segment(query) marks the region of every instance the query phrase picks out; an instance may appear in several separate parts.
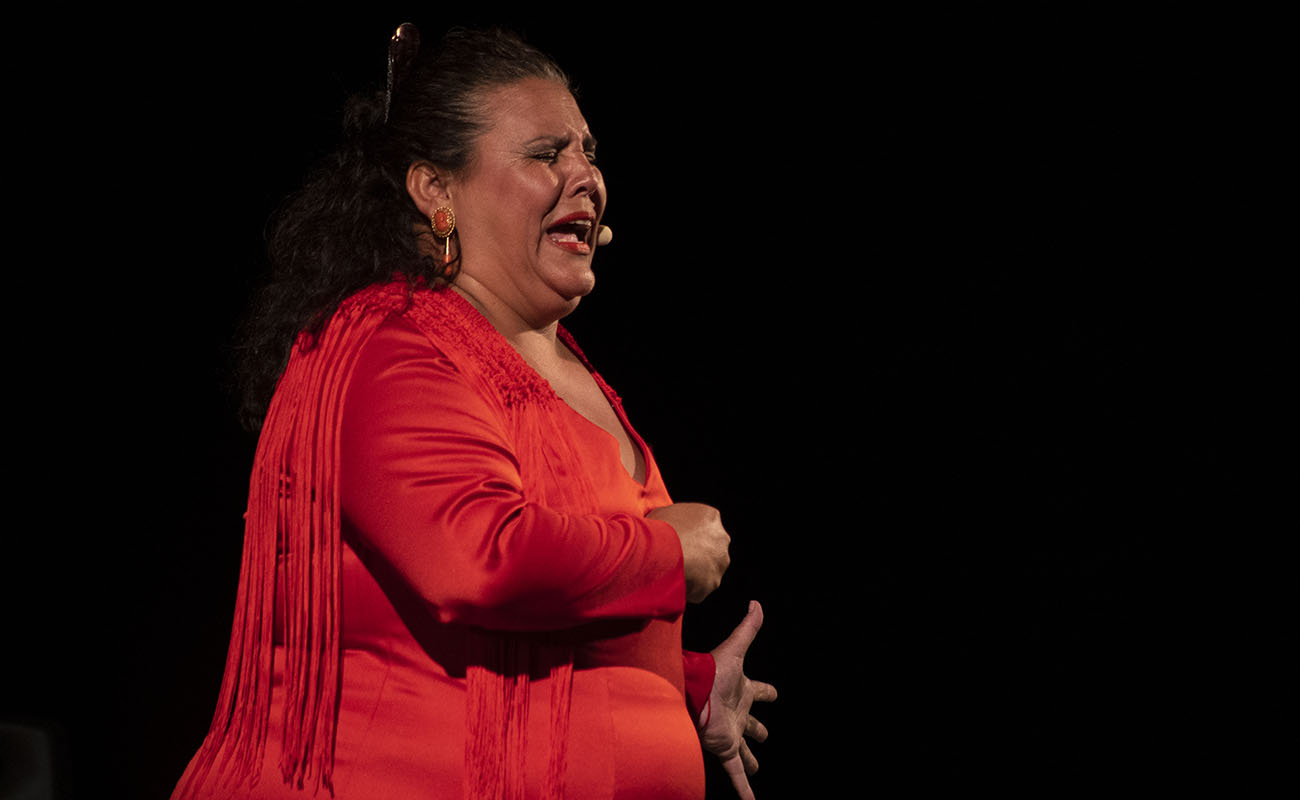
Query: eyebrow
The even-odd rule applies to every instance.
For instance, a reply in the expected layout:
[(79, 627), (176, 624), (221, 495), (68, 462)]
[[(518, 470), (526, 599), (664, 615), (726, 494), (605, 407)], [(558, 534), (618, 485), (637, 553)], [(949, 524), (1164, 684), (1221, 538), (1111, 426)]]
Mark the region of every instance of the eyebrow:
[[(545, 135), (534, 138), (525, 143), (526, 147), (541, 143), (549, 144), (561, 149), (569, 144), (571, 138), (567, 136), (560, 136)], [(597, 147), (597, 141), (593, 135), (585, 134), (582, 140), (584, 151), (594, 151)]]

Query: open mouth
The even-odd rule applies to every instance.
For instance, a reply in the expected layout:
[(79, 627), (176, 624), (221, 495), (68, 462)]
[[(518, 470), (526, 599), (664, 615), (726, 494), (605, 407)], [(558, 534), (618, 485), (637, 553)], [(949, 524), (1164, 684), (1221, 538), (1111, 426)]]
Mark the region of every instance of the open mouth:
[(582, 254), (590, 253), (595, 227), (593, 217), (580, 213), (567, 216), (545, 230), (547, 239), (556, 245), (568, 251)]

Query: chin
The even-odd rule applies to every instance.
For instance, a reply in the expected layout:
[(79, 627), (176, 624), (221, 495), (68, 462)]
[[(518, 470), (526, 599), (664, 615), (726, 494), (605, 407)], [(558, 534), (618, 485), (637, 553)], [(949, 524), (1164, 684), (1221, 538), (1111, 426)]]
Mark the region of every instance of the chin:
[(588, 268), (581, 285), (581, 289), (576, 296), (578, 298), (584, 297), (594, 291), (596, 280), (594, 273)]
[(596, 278), (589, 264), (581, 270), (558, 276), (558, 280), (551, 284), (553, 290), (563, 298), (574, 303), (589, 294), (594, 290)]

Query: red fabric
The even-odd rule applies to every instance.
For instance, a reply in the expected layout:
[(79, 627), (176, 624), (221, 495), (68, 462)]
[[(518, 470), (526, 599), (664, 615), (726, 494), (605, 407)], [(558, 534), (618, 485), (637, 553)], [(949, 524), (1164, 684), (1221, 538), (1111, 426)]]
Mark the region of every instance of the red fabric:
[[(176, 797), (310, 797), (322, 772), (338, 798), (491, 796), (700, 800), (703, 796), (703, 762), (685, 694), (706, 698), (712, 682), (712, 657), (681, 654), (679, 633), (685, 592), (680, 547), (671, 526), (644, 518), (648, 510), (671, 502), (652, 457), (634, 432), (648, 463), (644, 487), (623, 469), (615, 439), (560, 401), (475, 311), (454, 292), (420, 292), (409, 305), (391, 302), (397, 291), (389, 288), (380, 318), (332, 378), (343, 398), (336, 453), (340, 540), (336, 567), (338, 618), (304, 628), (329, 646), (328, 630), (337, 629), (336, 724), (308, 737), (306, 752), (335, 736), (327, 766), (286, 769), (281, 754), (304, 713), (314, 722), (312, 698), (331, 694), (292, 689), (292, 672), (307, 669), (309, 687), (330, 675), (328, 653), (319, 668), (304, 648), (295, 614), (278, 611), (304, 604), (329, 617), (328, 578), (293, 580), (295, 538), (282, 535), (275, 573), (276, 610), (265, 727), (252, 787), (226, 780), (241, 773), (231, 750), (240, 724), (219, 708), (214, 731), (177, 789)], [(222, 698), (242, 708), (230, 665), (249, 671), (236, 635)], [(469, 779), (466, 761), (527, 765), (503, 776)], [(298, 603), (285, 596), (294, 587), (320, 584), (326, 588)], [(262, 602), (241, 628), (256, 631), (270, 615)], [(492, 719), (504, 719), (504, 737), (483, 736), (478, 729)], [(626, 426), (620, 402), (597, 377)], [(315, 505), (324, 489), (317, 485), (308, 502)]]
[(716, 662), (711, 654), (683, 651), (686, 702), (692, 720), (698, 724), (700, 715), (709, 699), (716, 673)]

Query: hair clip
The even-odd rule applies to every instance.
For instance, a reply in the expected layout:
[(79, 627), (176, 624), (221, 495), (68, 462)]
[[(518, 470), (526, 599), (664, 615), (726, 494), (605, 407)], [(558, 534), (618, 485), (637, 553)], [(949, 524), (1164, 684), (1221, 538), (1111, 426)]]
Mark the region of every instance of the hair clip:
[(384, 122), (387, 123), (393, 97), (401, 81), (409, 70), (411, 64), (418, 53), (420, 44), (420, 35), (415, 25), (411, 23), (402, 23), (396, 30), (389, 43), (387, 63), (387, 79), (384, 110)]

